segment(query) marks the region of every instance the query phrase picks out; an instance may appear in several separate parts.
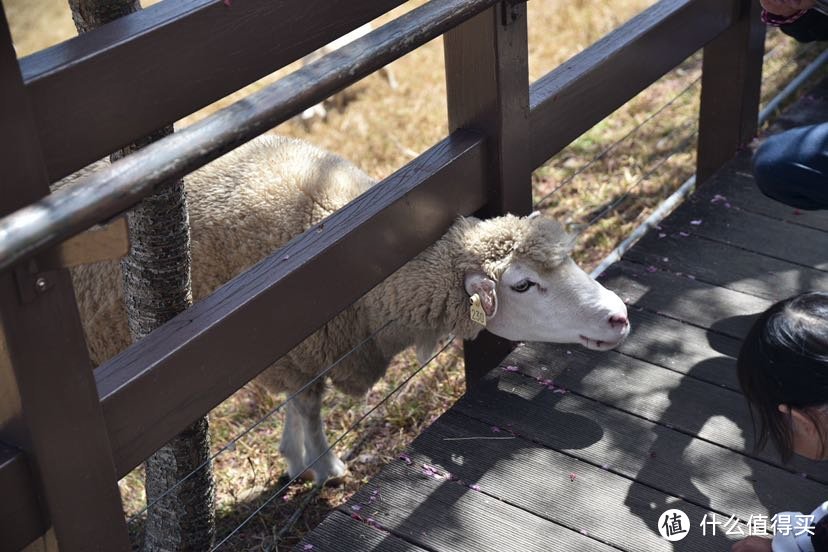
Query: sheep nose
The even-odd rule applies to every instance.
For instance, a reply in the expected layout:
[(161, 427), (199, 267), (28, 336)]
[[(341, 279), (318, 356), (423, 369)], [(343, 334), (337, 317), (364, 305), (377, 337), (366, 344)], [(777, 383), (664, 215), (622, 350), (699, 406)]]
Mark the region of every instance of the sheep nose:
[(623, 329), (630, 324), (626, 315), (627, 314), (615, 314), (609, 317), (609, 323), (613, 328), (618, 329)]

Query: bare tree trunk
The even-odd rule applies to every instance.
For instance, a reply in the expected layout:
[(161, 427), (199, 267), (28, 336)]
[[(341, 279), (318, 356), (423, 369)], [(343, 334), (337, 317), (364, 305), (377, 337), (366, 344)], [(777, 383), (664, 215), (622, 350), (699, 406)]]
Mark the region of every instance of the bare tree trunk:
[[(192, 303), (190, 269), (190, 248), (189, 225), (183, 180), (166, 183), (127, 215), (132, 249), (122, 263), (125, 302), (133, 341), (137, 341), (188, 307)], [(215, 536), (214, 483), (209, 457), (208, 421), (205, 417), (188, 428), (148, 459), (146, 463), (146, 491), (148, 503), (159, 502), (148, 510), (144, 541), (144, 551), (184, 551), (203, 552), (211, 547)], [(141, 9), (140, 0), (68, 0), (78, 33), (86, 32), (117, 18)], [(113, 162), (173, 132), (170, 125), (112, 155)], [(206, 461), (206, 466), (167, 495), (163, 496), (166, 491)]]

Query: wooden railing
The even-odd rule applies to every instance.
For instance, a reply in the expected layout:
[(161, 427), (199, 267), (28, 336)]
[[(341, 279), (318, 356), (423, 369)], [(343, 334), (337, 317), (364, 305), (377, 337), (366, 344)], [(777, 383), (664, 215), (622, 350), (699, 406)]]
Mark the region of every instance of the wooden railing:
[[(755, 134), (764, 31), (751, 0), (663, 0), (530, 86), (527, 77), (526, 4), (509, 0), (434, 0), (257, 93), (84, 179), (69, 192), (49, 193), (49, 183), (295, 60), (403, 2), (398, 0), (233, 0), (192, 0), (162, 3), (24, 59), (17, 61), (5, 23), (0, 42), (0, 113), (5, 139), (0, 158), (4, 171), (0, 226), (0, 317), (3, 331), (0, 361), (0, 496), (15, 498), (0, 501), (0, 550), (17, 550), (40, 536), (52, 524), (62, 550), (126, 550), (128, 546), (116, 482), (172, 437), (206, 413), (443, 234), (458, 214), (527, 214), (531, 208), (531, 171), (698, 49), (705, 47), (698, 164), (699, 178), (707, 177)], [(449, 136), (329, 218), (92, 372), (68, 270), (54, 267), (54, 251), (64, 240), (139, 203), (159, 183), (192, 171), (431, 39), (445, 34)], [(467, 379), (474, 379), (504, 356), (504, 344), (485, 335), (467, 347)], [(268, 335), (248, 330), (267, 321)], [(338, 287), (323, 285), (335, 269)]]

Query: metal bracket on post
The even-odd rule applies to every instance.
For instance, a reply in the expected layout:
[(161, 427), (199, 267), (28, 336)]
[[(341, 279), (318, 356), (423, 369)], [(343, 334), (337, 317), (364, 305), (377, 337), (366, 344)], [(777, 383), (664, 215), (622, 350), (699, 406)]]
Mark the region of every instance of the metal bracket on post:
[(519, 14), (518, 6), (525, 3), (527, 0), (504, 0), (501, 3), (501, 24), (506, 27), (518, 20)]

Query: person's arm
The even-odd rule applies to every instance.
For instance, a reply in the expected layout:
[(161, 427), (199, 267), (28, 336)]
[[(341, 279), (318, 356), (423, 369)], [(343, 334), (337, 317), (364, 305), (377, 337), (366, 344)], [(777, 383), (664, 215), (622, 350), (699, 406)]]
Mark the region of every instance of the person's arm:
[(764, 22), (770, 25), (779, 27), (783, 32), (801, 42), (808, 42), (824, 40), (828, 40), (828, 16), (814, 9), (815, 0), (761, 0), (763, 11), (762, 17)]

